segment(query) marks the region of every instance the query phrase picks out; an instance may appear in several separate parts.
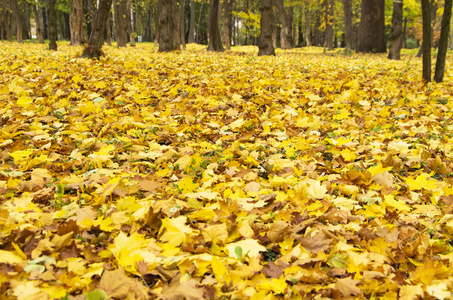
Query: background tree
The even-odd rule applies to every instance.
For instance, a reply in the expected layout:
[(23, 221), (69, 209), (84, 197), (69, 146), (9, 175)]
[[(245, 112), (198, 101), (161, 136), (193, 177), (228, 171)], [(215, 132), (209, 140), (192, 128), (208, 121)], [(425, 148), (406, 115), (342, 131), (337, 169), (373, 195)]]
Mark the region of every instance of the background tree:
[(33, 9), (35, 18), (36, 28), (36, 33), (38, 40), (39, 43), (44, 43), (43, 30), (42, 14), (42, 10), (40, 8), (41, 4), (37, 1), (39, 0), (35, 0), (35, 4), (33, 5)]
[(194, 43), (195, 39), (195, 2), (194, 0), (190, 0), (190, 17), (189, 28), (188, 39), (188, 43)]
[(209, 30), (209, 34), (208, 51), (224, 51), (222, 44), (219, 25), (219, 12), (220, 0), (210, 0), (209, 7), (209, 19), (208, 24)]
[(422, 45), (423, 65), (422, 78), (427, 82), (431, 81), (431, 37), (432, 32), (431, 27), (431, 20), (430, 5), (429, 0), (421, 0), (422, 13), (423, 23), (423, 40)]
[(176, 0), (158, 0), (158, 30), (159, 52), (167, 52), (176, 50), (180, 50), (180, 42), (179, 38), (180, 34), (179, 32), (178, 15), (179, 9)]
[(117, 43), (117, 47), (126, 47), (127, 45), (127, 12), (128, 14), (127, 7), (127, 0), (114, 0), (114, 7), (115, 29), (115, 39)]
[(369, 52), (382, 53), (386, 52), (385, 20), (385, 0), (362, 0), (360, 24), (356, 52)]
[(49, 17), (48, 15), (49, 21), (49, 49), (52, 50), (57, 50), (57, 42), (56, 44), (57, 38), (57, 21), (55, 4), (55, 0), (49, 0)]
[(8, 39), (6, 40), (11, 41), (13, 41), (9, 23), (9, 19), (10, 17), (8, 0), (0, 0), (0, 6), (1, 10), (0, 14), (2, 27), (1, 34), (1, 36), (2, 40)]
[(95, 58), (99, 59), (102, 53), (101, 50), (104, 40), (104, 32), (108, 17), (110, 13), (110, 9), (112, 5), (112, 0), (100, 0), (98, 8), (94, 18), (93, 27), (87, 45), (82, 54), (81, 57), (88, 58)]
[(17, 37), (17, 42), (22, 43), (23, 43), (23, 30), (21, 18), (17, 0), (11, 0), (10, 4), (11, 6), (11, 10), (14, 16), (16, 21)]
[(222, 39), (225, 46), (226, 50), (230, 50), (231, 48), (231, 43), (232, 23), (232, 9), (234, 0), (224, 0), (224, 24), (223, 37)]
[(292, 31), (293, 23), (292, 25), (293, 17), (293, 8), (291, 5), (287, 7), (284, 6), (284, 1), (282, 0), (274, 0), (275, 2), (276, 7), (277, 7), (281, 17), (282, 22), (281, 41), (281, 48), (284, 49), (289, 49), (293, 48), (293, 29)]
[(186, 48), (185, 33), (185, 0), (180, 0), (180, 39), (182, 47), (185, 51)]
[(272, 0), (261, 0), (261, 19), (260, 26), (261, 30), (260, 32), (259, 49), (258, 56), (269, 55), (275, 55), (275, 51), (273, 45), (272, 37), (273, 23), (273, 19)]
[(400, 60), (400, 54), (402, 45), (403, 13), (403, 0), (398, 1), (394, 0), (393, 2), (392, 25), (390, 36), (390, 42), (389, 53), (388, 58), (391, 59)]
[(346, 41), (345, 49), (348, 50), (354, 50), (354, 46), (353, 39), (354, 41), (353, 20), (352, 0), (342, 0), (343, 3), (344, 15), (345, 39)]
[(324, 47), (329, 49), (330, 50), (334, 49), (333, 43), (333, 39), (334, 31), (333, 33), (334, 12), (334, 4), (335, 6), (334, 0), (325, 0), (326, 9), (325, 24), (326, 30)]
[(71, 0), (71, 8), (70, 15), (69, 20), (70, 18), (70, 32), (71, 40), (70, 45), (79, 45), (84, 43), (85, 41), (83, 27), (83, 0)]
[(448, 46), (450, 30), (450, 26), (452, 10), (452, 0), (445, 0), (444, 11), (442, 19), (441, 28), (440, 38), (439, 43), (437, 58), (436, 62), (434, 80), (439, 83), (443, 81), (445, 68), (445, 63)]

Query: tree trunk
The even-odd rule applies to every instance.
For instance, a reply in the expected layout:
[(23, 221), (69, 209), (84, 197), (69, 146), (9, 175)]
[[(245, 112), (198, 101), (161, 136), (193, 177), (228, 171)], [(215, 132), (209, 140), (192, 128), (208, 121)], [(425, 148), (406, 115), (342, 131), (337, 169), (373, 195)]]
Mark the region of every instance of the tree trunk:
[(352, 0), (343, 0), (343, 4), (345, 25), (345, 31), (346, 45), (345, 49), (348, 50), (353, 50), (354, 31), (353, 30), (353, 19), (352, 4)]
[(40, 43), (44, 43), (42, 23), (42, 16), (41, 11), (38, 6), (39, 4), (37, 0), (35, 0), (35, 5), (33, 5), (34, 15), (35, 15), (36, 31), (39, 44)]
[[(276, 49), (278, 48), (278, 28), (276, 22), (278, 15), (276, 14), (278, 14), (277, 10), (275, 6), (274, 5), (272, 11), (273, 15), (273, 19), (274, 21), (272, 25), (272, 38), (273, 48)], [(273, 0), (273, 5), (275, 4)]]
[(99, 59), (102, 54), (101, 50), (104, 40), (104, 32), (108, 17), (109, 17), (111, 5), (112, 5), (112, 0), (100, 0), (98, 9), (95, 15), (93, 26), (90, 37), (88, 41), (87, 46), (82, 53), (81, 57), (86, 58), (95, 58)]
[(194, 0), (190, 0), (190, 21), (189, 28), (188, 43), (194, 43), (195, 31), (195, 2)]
[(371, 52), (378, 53), (386, 53), (385, 20), (385, 0), (362, 0), (361, 11), (361, 17), (357, 47), (357, 52), (363, 52), (367, 53)]
[(308, 0), (305, 0), (305, 6), (304, 10), (305, 14), (305, 30), (306, 42), (306, 46), (309, 47), (312, 45), (311, 37), (310, 22), (310, 16)]
[(284, 49), (289, 49), (293, 48), (292, 19), (292, 7), (285, 9), (283, 0), (275, 0), (275, 4), (279, 11), (282, 20), (281, 43), (281, 48)]
[(17, 34), (17, 42), (19, 43), (23, 43), (23, 30), (22, 23), (18, 6), (17, 0), (11, 0), (10, 4), (12, 12), (16, 20)]
[(438, 50), (437, 58), (436, 62), (434, 80), (439, 83), (443, 81), (445, 66), (446, 54), (447, 54), (449, 38), (450, 29), (450, 25), (452, 10), (452, 0), (445, 0), (444, 11), (441, 24), (441, 31)]
[(79, 45), (84, 43), (85, 41), (84, 37), (83, 24), (83, 0), (71, 0), (70, 24), (70, 30), (71, 40), (70, 45)]
[(327, 5), (326, 10), (327, 8), (326, 21), (326, 47), (330, 50), (334, 49), (333, 40), (333, 32), (334, 12), (334, 0), (326, 0)]
[(202, 17), (203, 7), (204, 2), (201, 2), (199, 16), (196, 30), (196, 34), (195, 39), (197, 43), (199, 43), (201, 42), (200, 37), (200, 26)]
[(87, 0), (87, 7), (88, 11), (87, 20), (87, 28), (89, 28), (89, 30), (88, 34), (90, 34), (92, 29), (94, 20), (95, 10), (93, 6), (93, 0)]
[(431, 40), (432, 40), (431, 36), (432, 32), (431, 27), (431, 20), (430, 7), (429, 0), (422, 0), (421, 3), (422, 7), (423, 27), (423, 40), (422, 44), (423, 54), (423, 67), (422, 78), (427, 82), (431, 82)]
[(158, 18), (159, 52), (167, 52), (171, 51), (180, 50), (178, 15), (179, 9), (176, 0), (158, 0)]
[(230, 51), (231, 47), (231, 39), (232, 19), (232, 12), (233, 0), (224, 0), (224, 22), (223, 41), (224, 45), (225, 43), (225, 49)]
[(222, 45), (219, 24), (219, 10), (220, 0), (210, 0), (209, 5), (209, 18), (208, 16), (209, 22), (208, 26), (209, 32), (209, 36), (208, 51), (225, 51)]
[[(9, 42), (13, 41), (12, 35), (9, 23), (10, 15), (9, 10), (9, 5), (8, 0), (0, 0), (2, 5), (1, 17), (1, 21), (6, 32), (6, 37)], [(2, 35), (2, 39), (4, 38)]]
[(112, 46), (112, 33), (110, 21), (111, 21), (111, 13), (109, 9), (106, 24), (106, 42), (108, 46)]
[(388, 59), (400, 60), (400, 56), (402, 41), (401, 43), (402, 37), (403, 15), (403, 1), (393, 1), (392, 27), (390, 37), (390, 43)]
[(185, 0), (180, 0), (180, 39), (182, 46), (183, 49), (186, 50), (185, 31)]
[(56, 44), (57, 38), (57, 21), (55, 4), (56, 0), (49, 0), (49, 17), (48, 15), (49, 23), (49, 49), (52, 50), (57, 50), (57, 42)]
[(128, 0), (127, 2), (126, 11), (126, 25), (127, 31), (129, 34), (130, 45), (131, 47), (135, 47), (135, 43), (136, 31), (134, 28), (134, 18), (132, 4), (132, 0)]
[(30, 12), (30, 5), (31, 5), (28, 1), (24, 1), (23, 3), (25, 7), (24, 8), (24, 13), (23, 32), (23, 38), (26, 39), (31, 39), (31, 35)]
[(261, 10), (260, 8), (261, 13), (260, 26), (261, 28), (259, 44), (258, 43), (259, 49), (258, 56), (269, 55), (275, 55), (275, 50), (273, 46), (272, 38), (273, 24), (273, 19), (272, 0), (261, 0)]
[(117, 43), (117, 47), (126, 47), (127, 45), (127, 22), (126, 18), (127, 10), (127, 0), (115, 0), (114, 3), (114, 7), (115, 29), (115, 38)]

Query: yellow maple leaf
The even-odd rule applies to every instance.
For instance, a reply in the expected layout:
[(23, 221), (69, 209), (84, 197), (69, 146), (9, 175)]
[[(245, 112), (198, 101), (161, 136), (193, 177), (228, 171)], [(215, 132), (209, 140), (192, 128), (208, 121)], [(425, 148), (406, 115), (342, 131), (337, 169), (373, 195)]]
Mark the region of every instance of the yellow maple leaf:
[(186, 235), (192, 233), (192, 230), (189, 225), (185, 225), (186, 221), (187, 221), (187, 217), (183, 216), (178, 216), (180, 217), (170, 219), (166, 218), (162, 220), (162, 226), (159, 232), (161, 235), (159, 240), (165, 241), (175, 246), (179, 246), (186, 238)]
[(405, 180), (406, 182), (409, 186), (410, 190), (419, 190), (423, 189), (430, 190), (435, 189), (438, 187), (438, 183), (435, 179), (431, 179), (429, 175), (425, 173), (422, 173), (415, 178), (411, 177), (406, 178)]

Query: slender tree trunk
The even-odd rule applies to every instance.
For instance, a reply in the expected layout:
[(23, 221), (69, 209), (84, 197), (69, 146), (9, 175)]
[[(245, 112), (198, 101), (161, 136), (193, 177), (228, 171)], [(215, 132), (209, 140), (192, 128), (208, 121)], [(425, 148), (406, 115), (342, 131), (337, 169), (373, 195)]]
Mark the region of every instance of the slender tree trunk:
[(445, 68), (445, 63), (449, 40), (450, 26), (451, 17), (452, 11), (452, 0), (445, 0), (444, 9), (441, 25), (441, 32), (437, 57), (436, 63), (435, 70), (434, 80), (439, 83), (443, 81)]
[(390, 43), (388, 59), (400, 60), (401, 44), (402, 36), (403, 14), (403, 0), (399, 1), (394, 1), (393, 4), (392, 27), (390, 37)]
[(195, 38), (197, 43), (200, 43), (200, 30), (199, 32), (200, 27), (202, 14), (203, 10), (203, 6), (204, 2), (201, 2), (200, 10), (199, 15), (196, 31), (196, 36)]
[(305, 6), (304, 10), (305, 14), (305, 27), (306, 45), (308, 47), (310, 47), (312, 44), (311, 38), (310, 21), (309, 2), (308, 0), (305, 0)]
[(189, 28), (188, 43), (194, 43), (195, 31), (195, 2), (194, 0), (190, 0), (190, 19)]
[(208, 26), (209, 32), (209, 36), (208, 51), (225, 51), (222, 45), (219, 24), (219, 10), (220, 0), (210, 0), (209, 9), (209, 18), (208, 16), (209, 22)]
[[(278, 38), (277, 33), (278, 35), (277, 20), (276, 22), (278, 14), (276, 6), (273, 6), (272, 13), (274, 22), (272, 24), (272, 42), (274, 50), (277, 49), (278, 43)], [(274, 5), (275, 5), (275, 1), (273, 1), (273, 5)]]
[[(435, 0), (431, 0), (429, 4), (430, 20), (430, 25), (431, 35), (430, 33), (431, 39), (431, 48), (433, 44), (433, 39), (434, 35), (433, 32), (436, 21), (437, 13), (438, 6)], [(423, 40), (422, 43), (419, 49), (419, 51), (416, 57), (422, 57), (423, 53)]]
[(176, 50), (180, 50), (180, 40), (179, 38), (180, 34), (178, 20), (178, 15), (179, 9), (176, 0), (158, 0), (158, 18), (159, 52), (167, 52)]
[(12, 12), (16, 20), (17, 34), (17, 42), (19, 43), (23, 43), (23, 28), (19, 10), (17, 0), (11, 0), (11, 2), (10, 3)]
[(35, 0), (35, 4), (33, 7), (35, 17), (36, 29), (37, 36), (39, 44), (40, 43), (44, 43), (42, 23), (42, 16), (41, 11), (39, 8), (39, 4), (37, 0)]
[(407, 17), (404, 18), (403, 27), (402, 38), (401, 43), (401, 47), (403, 48), (407, 48), (406, 41), (406, 34), (407, 30), (406, 32), (407, 26)]
[(23, 31), (23, 35), (24, 39), (31, 39), (31, 35), (30, 12), (30, 6), (31, 4), (27, 1), (25, 1), (23, 2), (24, 6), (24, 14)]
[(57, 50), (57, 42), (56, 44), (57, 38), (57, 21), (55, 4), (56, 0), (49, 0), (49, 49), (52, 50)]
[(135, 47), (135, 40), (136, 32), (134, 28), (134, 18), (132, 4), (132, 0), (128, 0), (127, 2), (126, 11), (126, 16), (125, 21), (126, 19), (126, 25), (127, 31), (129, 34), (130, 45), (131, 47)]
[(127, 0), (115, 0), (114, 3), (115, 30), (115, 38), (117, 43), (117, 47), (126, 47), (127, 45), (127, 9)]
[(422, 7), (423, 27), (423, 40), (422, 44), (423, 54), (423, 67), (422, 78), (427, 82), (431, 82), (431, 40), (432, 40), (431, 36), (432, 32), (431, 27), (431, 20), (430, 7), (429, 0), (421, 0)]
[(289, 49), (293, 48), (292, 25), (292, 7), (289, 7), (287, 10), (284, 6), (284, 4), (283, 0), (274, 0), (275, 4), (279, 11), (282, 21), (281, 44), (281, 48), (284, 49)]
[(70, 30), (71, 40), (70, 45), (79, 45), (84, 43), (85, 41), (83, 27), (83, 0), (71, 0), (70, 24)]
[(110, 10), (109, 10), (106, 23), (106, 42), (108, 46), (112, 46), (112, 37), (111, 22), (111, 14)]
[(345, 49), (348, 50), (353, 50), (353, 41), (354, 37), (353, 24), (352, 0), (343, 0), (344, 17), (346, 45)]
[(95, 58), (99, 59), (102, 54), (101, 50), (104, 40), (104, 32), (108, 17), (109, 17), (111, 5), (112, 5), (112, 0), (100, 0), (98, 9), (95, 15), (93, 26), (90, 37), (88, 41), (87, 46), (82, 53), (81, 57), (88, 58)]
[(326, 45), (329, 50), (331, 50), (334, 48), (333, 41), (333, 32), (334, 12), (334, 0), (326, 0), (327, 5), (326, 10), (327, 8), (326, 21)]
[(232, 8), (233, 0), (224, 0), (224, 22), (223, 41), (224, 45), (225, 43), (225, 49), (230, 51), (231, 47), (231, 42), (232, 16)]
[(183, 49), (186, 50), (185, 31), (185, 0), (180, 0), (180, 39), (182, 46)]
[(357, 52), (365, 52), (386, 53), (385, 20), (385, 0), (362, 0), (361, 13), (361, 17), (357, 47)]
[(3, 25), (4, 29), (6, 33), (6, 37), (9, 42), (13, 41), (12, 35), (9, 23), (10, 16), (9, 1), (7, 0), (0, 0), (2, 5), (1, 4), (2, 9), (1, 14), (1, 21)]
[[(158, 46), (159, 42), (159, 25), (160, 27), (159, 20), (159, 9), (156, 9), (156, 15), (154, 20), (155, 24), (155, 34), (154, 45), (155, 47)], [(158, 4), (159, 6), (159, 1)]]
[(275, 55), (275, 52), (272, 41), (273, 14), (272, 7), (272, 0), (261, 0), (261, 17), (260, 24), (261, 30), (260, 34), (259, 49), (258, 56), (269, 55)]

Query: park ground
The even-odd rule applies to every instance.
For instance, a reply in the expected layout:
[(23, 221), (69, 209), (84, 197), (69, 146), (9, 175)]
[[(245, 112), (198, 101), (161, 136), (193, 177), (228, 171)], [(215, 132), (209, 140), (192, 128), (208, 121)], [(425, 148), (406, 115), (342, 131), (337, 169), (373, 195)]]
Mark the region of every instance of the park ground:
[(160, 54), (152, 44), (139, 44), (134, 48), (105, 47), (101, 61), (78, 59), (83, 49), (60, 42), (58, 52), (49, 52), (43, 44), (0, 43), (0, 291), (1, 299), (182, 299), (345, 299), (349, 298), (412, 299), (451, 299), (453, 286), (452, 92), (452, 60), (448, 59), (444, 84), (421, 82), (421, 59), (415, 57), (416, 51), (404, 51), (400, 62), (388, 60), (384, 54), (345, 54), (341, 49), (324, 53), (322, 48), (303, 48), (277, 52), (277, 57), (257, 57), (257, 47), (236, 47), (224, 53), (206, 52), (204, 46), (188, 45), (188, 51)]

